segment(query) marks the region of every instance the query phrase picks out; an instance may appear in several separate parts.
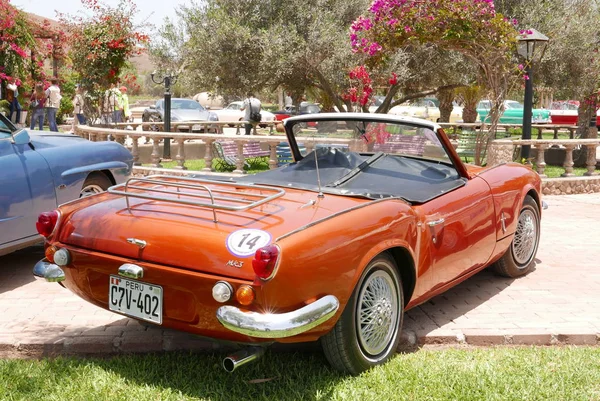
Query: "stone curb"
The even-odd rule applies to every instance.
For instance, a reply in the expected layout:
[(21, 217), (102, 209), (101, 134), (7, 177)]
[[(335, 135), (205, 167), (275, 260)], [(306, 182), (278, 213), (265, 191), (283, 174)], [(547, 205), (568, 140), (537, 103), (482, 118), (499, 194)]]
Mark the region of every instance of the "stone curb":
[[(111, 356), (122, 354), (131, 354), (186, 351), (193, 352), (211, 352), (226, 353), (235, 348), (230, 344), (222, 344), (189, 334), (173, 331), (162, 332), (156, 331), (140, 331), (138, 332), (128, 332), (118, 336), (96, 335), (68, 337), (50, 340), (40, 337), (19, 343), (8, 337), (0, 335), (0, 358), (25, 359), (64, 356), (90, 356), (94, 357)], [(553, 333), (546, 331), (505, 331), (474, 329), (470, 330), (421, 334), (408, 330), (402, 332), (398, 351), (403, 352), (411, 352), (420, 348), (434, 345), (449, 346), (524, 346), (528, 345), (545, 346), (564, 346), (568, 345), (587, 346), (600, 346), (600, 333), (586, 333), (574, 331), (559, 333)], [(275, 344), (277, 351), (284, 351), (288, 348), (299, 348), (296, 344)], [(313, 347), (309, 343), (306, 348)]]

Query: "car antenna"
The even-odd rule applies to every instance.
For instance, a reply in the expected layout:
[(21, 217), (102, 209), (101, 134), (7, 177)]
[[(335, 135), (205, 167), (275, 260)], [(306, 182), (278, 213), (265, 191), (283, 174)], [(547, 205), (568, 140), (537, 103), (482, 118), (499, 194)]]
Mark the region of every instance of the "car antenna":
[(320, 198), (324, 198), (324, 194), (323, 194), (321, 185), (320, 174), (318, 163), (318, 148), (315, 147), (315, 151), (314, 149), (315, 155), (315, 160), (317, 179), (318, 189), (318, 193), (317, 197)]

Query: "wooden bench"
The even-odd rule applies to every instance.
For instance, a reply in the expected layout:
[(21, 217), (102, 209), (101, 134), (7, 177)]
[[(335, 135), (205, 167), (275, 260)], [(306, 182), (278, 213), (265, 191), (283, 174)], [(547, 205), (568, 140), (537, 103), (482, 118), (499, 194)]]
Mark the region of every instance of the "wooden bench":
[(382, 144), (376, 143), (373, 148), (375, 152), (379, 151), (392, 154), (401, 154), (422, 156), (425, 148), (426, 138), (421, 135), (391, 135), (386, 142)]
[[(281, 166), (295, 162), (294, 161), (290, 147), (287, 142), (281, 142), (277, 145), (276, 150), (277, 158), (278, 162), (278, 166)], [(301, 142), (298, 145), (301, 154), (306, 156), (306, 149)]]
[(477, 131), (462, 130), (458, 137), (458, 144), (456, 148), (456, 151), (460, 158), (464, 158), (466, 162), (468, 158), (474, 158), (477, 144)]
[[(213, 144), (213, 151), (216, 158), (216, 163), (218, 168), (228, 169), (237, 167), (238, 155), (237, 143), (234, 141), (215, 141)], [(244, 143), (243, 148), (244, 165), (249, 166), (254, 163), (265, 161), (262, 158), (270, 156), (270, 150), (261, 150), (260, 142), (252, 141), (253, 142)]]

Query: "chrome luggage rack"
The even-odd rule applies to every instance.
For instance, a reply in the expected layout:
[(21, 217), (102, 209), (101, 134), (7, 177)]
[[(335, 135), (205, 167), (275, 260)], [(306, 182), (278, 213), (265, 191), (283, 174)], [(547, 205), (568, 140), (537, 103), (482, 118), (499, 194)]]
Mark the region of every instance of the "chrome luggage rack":
[[(130, 197), (202, 207), (207, 207), (213, 209), (213, 220), (217, 223), (216, 209), (231, 211), (241, 211), (256, 207), (284, 195), (286, 191), (278, 188), (249, 184), (185, 177), (161, 175), (155, 175), (147, 177), (139, 178), (131, 177), (123, 184), (117, 185), (109, 188), (107, 192), (124, 196), (127, 204), (127, 208), (131, 213)], [(240, 192), (235, 189), (248, 189), (259, 190), (261, 193)], [(217, 186), (235, 188), (234, 190), (212, 187), (204, 184), (210, 184)], [(196, 191), (201, 190), (207, 193), (185, 192), (181, 189), (187, 189)], [(152, 186), (142, 186), (135, 184), (155, 184)], [(133, 190), (144, 191), (135, 193)], [(255, 199), (246, 199), (250, 197)]]

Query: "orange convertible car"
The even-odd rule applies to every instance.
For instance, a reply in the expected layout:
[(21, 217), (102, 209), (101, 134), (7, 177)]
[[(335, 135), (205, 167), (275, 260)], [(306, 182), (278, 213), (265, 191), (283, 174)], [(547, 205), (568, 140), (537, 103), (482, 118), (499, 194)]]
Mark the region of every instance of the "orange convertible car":
[(540, 177), (529, 168), (515, 163), (482, 168), (463, 164), (442, 129), (434, 122), (389, 115), (337, 113), (300, 116), (287, 119), (284, 124), (294, 162), (276, 169), (241, 178), (217, 180), (201, 177), (152, 176), (132, 179), (101, 194), (74, 201), (39, 216), (37, 228), (47, 241), (46, 258), (35, 265), (35, 276), (59, 283), (95, 305), (130, 317), (216, 339), (236, 342), (247, 346), (224, 359), (224, 367), (230, 371), (260, 355), (273, 342), (320, 341), (329, 362), (340, 371), (356, 374), (391, 358), (397, 346), (404, 311), (444, 291), (490, 265), (509, 278), (523, 275), (532, 268), (540, 236)]

